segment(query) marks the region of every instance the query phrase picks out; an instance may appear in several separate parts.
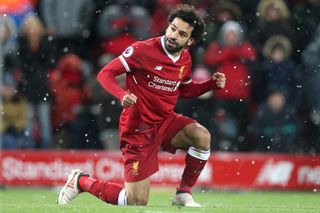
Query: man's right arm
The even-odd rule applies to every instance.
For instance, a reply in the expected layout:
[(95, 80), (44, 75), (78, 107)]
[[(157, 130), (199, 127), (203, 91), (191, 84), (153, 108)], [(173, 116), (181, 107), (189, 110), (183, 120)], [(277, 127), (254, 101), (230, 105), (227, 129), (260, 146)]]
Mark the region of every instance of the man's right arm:
[(104, 67), (102, 69), (98, 74), (97, 79), (98, 81), (104, 89), (115, 97), (122, 103), (124, 96), (129, 93), (128, 92), (121, 88), (119, 84), (116, 82), (115, 77), (124, 73), (125, 73), (125, 69), (122, 64), (119, 58), (116, 58), (113, 60)]
[[(120, 102), (123, 107), (127, 108), (133, 105), (137, 102), (138, 97), (134, 94), (121, 88), (119, 84), (115, 81), (115, 77), (124, 73), (133, 73), (133, 70), (139, 69), (141, 63), (141, 59), (143, 55), (145, 48), (144, 43), (140, 42), (136, 42), (127, 48), (120, 56), (113, 60), (104, 67), (99, 73), (97, 77), (98, 82), (100, 83), (105, 90), (117, 98)], [(131, 88), (126, 88), (129, 89)]]

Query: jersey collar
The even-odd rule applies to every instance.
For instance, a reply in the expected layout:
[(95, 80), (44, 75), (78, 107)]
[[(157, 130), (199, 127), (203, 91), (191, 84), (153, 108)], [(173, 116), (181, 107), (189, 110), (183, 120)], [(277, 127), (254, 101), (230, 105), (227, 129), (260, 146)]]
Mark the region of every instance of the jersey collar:
[(180, 58), (181, 54), (180, 54), (177, 56), (175, 56), (169, 53), (166, 49), (164, 44), (165, 40), (164, 42), (164, 36), (162, 36), (160, 40), (161, 41), (161, 45), (166, 54), (174, 63), (178, 61)]

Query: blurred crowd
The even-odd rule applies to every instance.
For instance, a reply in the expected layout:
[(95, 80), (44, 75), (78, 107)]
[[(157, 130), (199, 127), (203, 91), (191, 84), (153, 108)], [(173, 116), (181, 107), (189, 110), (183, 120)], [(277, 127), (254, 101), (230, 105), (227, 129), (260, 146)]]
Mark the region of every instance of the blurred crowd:
[[(167, 16), (171, 8), (180, 3), (187, 3), (195, 6), (206, 22), (207, 30), (205, 37), (198, 45), (190, 48), (190, 52), (193, 58), (193, 78), (198, 81), (206, 80), (213, 72), (221, 72), (226, 75), (227, 83), (224, 89), (207, 93), (196, 99), (181, 99), (178, 103), (176, 111), (196, 119), (212, 132), (212, 150), (229, 151), (246, 151), (308, 153), (320, 153), (320, 0), (155, 0), (0, 0), (0, 19), (1, 123), (0, 128), (2, 147), (6, 149), (26, 148), (49, 149), (117, 149), (119, 141), (118, 134), (118, 120), (122, 107), (116, 99), (105, 92), (97, 83), (96, 76), (100, 69), (133, 42), (155, 36), (162, 36), (167, 26)], [(125, 76), (119, 76), (117, 80), (124, 87)]]

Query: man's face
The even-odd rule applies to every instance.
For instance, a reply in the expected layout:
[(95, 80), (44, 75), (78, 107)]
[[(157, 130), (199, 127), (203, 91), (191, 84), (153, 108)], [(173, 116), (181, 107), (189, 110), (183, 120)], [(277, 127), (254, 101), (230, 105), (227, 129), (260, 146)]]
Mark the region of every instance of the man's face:
[(193, 27), (189, 24), (181, 19), (176, 17), (169, 25), (167, 29), (166, 28), (165, 41), (165, 46), (166, 50), (172, 54), (180, 52), (184, 47), (189, 46), (194, 42), (194, 40), (191, 36), (193, 29)]

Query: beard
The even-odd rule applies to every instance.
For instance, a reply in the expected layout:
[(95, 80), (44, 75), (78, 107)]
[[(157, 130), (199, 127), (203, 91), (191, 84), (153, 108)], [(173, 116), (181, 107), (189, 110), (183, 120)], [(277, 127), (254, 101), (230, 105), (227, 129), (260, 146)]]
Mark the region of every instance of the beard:
[(185, 46), (186, 45), (181, 45), (175, 41), (170, 39), (165, 36), (164, 39), (164, 44), (165, 48), (169, 53), (173, 54), (182, 50)]

